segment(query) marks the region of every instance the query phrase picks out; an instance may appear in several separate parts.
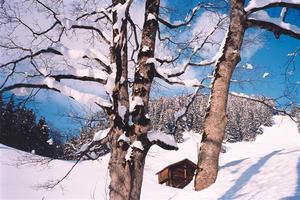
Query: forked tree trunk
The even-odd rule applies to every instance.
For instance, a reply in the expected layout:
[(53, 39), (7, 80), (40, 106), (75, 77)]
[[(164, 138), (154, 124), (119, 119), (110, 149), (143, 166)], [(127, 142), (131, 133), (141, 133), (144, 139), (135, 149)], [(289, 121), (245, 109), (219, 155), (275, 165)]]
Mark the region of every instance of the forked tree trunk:
[(208, 106), (204, 122), (204, 131), (198, 156), (198, 167), (195, 180), (195, 190), (199, 191), (206, 188), (215, 182), (216, 178), (217, 178), (219, 154), (221, 149), (221, 145), (225, 134), (225, 127), (227, 123), (226, 110), (228, 96), (228, 92), (233, 71), (240, 60), (240, 51), (245, 31), (246, 15), (244, 11), (244, 0), (231, 0), (231, 9), (229, 29), (225, 41), (221, 57), (218, 59), (214, 73), (214, 78), (212, 85), (209, 105)]
[[(144, 168), (145, 158), (151, 145), (147, 139), (146, 140), (148, 130), (151, 126), (150, 121), (146, 116), (148, 109), (149, 95), (152, 81), (154, 77), (154, 66), (146, 63), (147, 59), (154, 56), (156, 34), (158, 29), (158, 24), (157, 20), (147, 20), (148, 12), (158, 17), (159, 5), (159, 0), (147, 0), (145, 8), (145, 19), (144, 23), (140, 50), (138, 56), (138, 66), (135, 72), (135, 77), (133, 85), (133, 98), (142, 98), (143, 104), (135, 107), (134, 111), (125, 116), (124, 120), (117, 114), (113, 119), (113, 128), (110, 135), (111, 151), (111, 156), (109, 164), (110, 177), (109, 196), (111, 200), (136, 200), (140, 199)], [(115, 91), (120, 91), (120, 93), (115, 92), (113, 97), (114, 105), (114, 109), (113, 113), (118, 113), (117, 108), (119, 106), (118, 102), (128, 108), (129, 102), (128, 92), (125, 99), (123, 95), (121, 94), (128, 90), (122, 90), (122, 86)], [(125, 142), (119, 142), (118, 139), (124, 133), (131, 141), (140, 141), (143, 146), (144, 150), (136, 149), (132, 149), (131, 158), (130, 160), (126, 160), (126, 154), (128, 157), (129, 145)], [(116, 62), (118, 70), (122, 69), (122, 76), (125, 77), (125, 68), (127, 77), (127, 54), (124, 60), (125, 51), (119, 55), (118, 52), (118, 48), (113, 56), (114, 56), (116, 61), (120, 61), (124, 62), (120, 64)], [(135, 125), (129, 126), (129, 115)], [(120, 80), (117, 73), (116, 83)], [(124, 59), (119, 59), (118, 56), (120, 56)], [(115, 0), (119, 2), (120, 0)], [(120, 49), (121, 51), (125, 49)]]

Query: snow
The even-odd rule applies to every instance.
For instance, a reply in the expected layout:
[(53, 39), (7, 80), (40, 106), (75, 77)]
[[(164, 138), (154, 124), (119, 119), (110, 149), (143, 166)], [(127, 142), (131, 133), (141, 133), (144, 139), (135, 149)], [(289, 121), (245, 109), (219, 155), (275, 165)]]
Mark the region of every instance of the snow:
[(265, 77), (269, 76), (269, 74), (270, 73), (266, 72), (263, 74), (263, 78), (267, 78)]
[(253, 65), (249, 63), (246, 63), (244, 66), (244, 68), (252, 70), (250, 69), (253, 69)]
[(156, 16), (151, 13), (150, 12), (147, 16), (147, 21), (156, 20)]
[(141, 141), (135, 141), (132, 143), (132, 147), (134, 147), (143, 151), (144, 149), (143, 145), (142, 145)]
[(122, 22), (126, 17), (126, 10), (130, 5), (132, 0), (128, 0), (123, 4), (119, 3), (115, 6), (112, 9), (112, 11), (117, 13), (117, 22), (113, 25), (114, 29), (116, 29), (121, 30)]
[(142, 48), (142, 52), (146, 52), (150, 50), (150, 47), (146, 46), (143, 46)]
[(83, 144), (77, 152), (78, 153), (84, 152), (87, 151), (90, 144), (91, 143), (87, 143)]
[(130, 98), (131, 99), (129, 109), (130, 112), (133, 112), (134, 111), (136, 106), (138, 105), (143, 106), (144, 104), (143, 99), (139, 96), (132, 96), (134, 97)]
[(245, 8), (246, 13), (247, 12), (253, 9), (254, 8), (260, 8), (264, 7), (269, 4), (274, 3), (281, 3), (283, 2), (288, 3), (299, 4), (300, 2), (300, 0), (250, 0), (248, 4)]
[(134, 147), (130, 146), (127, 151), (125, 158), (126, 161), (130, 161), (131, 159), (131, 157), (133, 152), (133, 148)]
[(280, 15), (280, 20), (283, 21), (285, 16), (287, 12), (288, 11), (286, 7), (285, 7), (283, 8), (282, 9)]
[(250, 98), (250, 96), (246, 94), (242, 93), (230, 92), (231, 95), (232, 93), (232, 95), (241, 97)]
[(155, 67), (160, 65), (160, 64), (156, 59), (152, 57), (153, 58), (148, 58), (146, 62), (146, 64), (152, 64), (152, 62), (155, 66)]
[(219, 50), (212, 60), (215, 60), (216, 62), (217, 65), (219, 63), (219, 59), (221, 58), (224, 53), (224, 49), (225, 45), (228, 35), (229, 29), (227, 29), (227, 30), (220, 46)]
[(50, 139), (46, 141), (49, 145), (53, 145), (53, 139), (51, 137)]
[(125, 116), (125, 115), (127, 111), (127, 110), (126, 106), (121, 105), (120, 101), (119, 103), (118, 101), (118, 111), (119, 115), (122, 119), (123, 121)]
[(300, 28), (294, 25), (287, 23), (283, 21), (279, 18), (274, 18), (270, 17), (268, 13), (266, 11), (262, 10), (255, 12), (251, 14), (250, 14), (248, 18), (251, 19), (256, 20), (263, 21), (267, 22), (272, 23), (284, 29), (289, 30), (295, 33), (300, 34)]
[[(180, 200), (186, 199), (193, 200), (199, 199), (224, 200), (234, 199), (238, 200), (285, 199), (300, 199), (300, 133), (298, 132), (296, 123), (286, 116), (274, 116), (275, 125), (271, 127), (263, 127), (264, 131), (264, 135), (259, 135), (255, 142), (243, 142), (227, 144), (230, 148), (228, 152), (220, 155), (219, 170), (219, 174), (215, 184), (202, 191), (196, 192), (193, 188), (193, 183), (191, 183), (183, 189), (178, 189), (158, 184), (158, 179), (156, 173), (168, 165), (186, 158), (196, 163), (198, 142), (191, 136), (200, 134), (184, 132), (184, 142), (179, 144), (178, 143), (179, 151), (166, 151), (157, 146), (153, 146), (149, 151), (146, 160), (141, 200), (165, 199)], [(75, 162), (70, 161), (56, 160), (51, 161), (48, 166), (43, 166), (38, 164), (30, 165), (20, 165), (20, 159), (24, 160), (27, 156), (41, 157), (23, 152), (0, 144), (0, 199), (75, 199), (107, 199), (108, 194), (107, 189), (109, 182), (109, 172), (107, 167), (110, 155), (103, 156), (93, 161), (82, 161), (76, 166), (68, 177), (54, 189), (48, 190), (41, 188), (37, 188), (42, 184), (47, 183), (52, 180), (56, 180), (63, 177)], [(127, 154), (130, 158), (131, 151)]]
[(64, 55), (65, 56), (71, 59), (80, 59), (86, 56), (90, 58), (96, 58), (102, 61), (105, 65), (109, 66), (110, 63), (108, 57), (102, 54), (100, 50), (99, 49), (91, 48), (85, 50), (77, 49), (71, 49), (61, 44), (60, 44), (53, 47), (52, 48), (58, 51)]
[(288, 53), (287, 55), (288, 57), (292, 57), (297, 56), (297, 53), (295, 52), (291, 52), (293, 53)]
[[(85, 69), (77, 69), (75, 70), (75, 74), (78, 76), (83, 76), (92, 77), (105, 80), (107, 79), (108, 74), (102, 70), (93, 69), (89, 69), (87, 68)], [(71, 71), (70, 69), (69, 72)], [(62, 74), (61, 72), (60, 74)]]
[(120, 135), (118, 139), (118, 141), (123, 141), (127, 143), (131, 142), (130, 141), (129, 137), (126, 136), (125, 133), (124, 133)]
[(186, 107), (184, 107), (175, 112), (174, 117), (175, 117), (175, 121), (186, 112)]
[(74, 89), (62, 84), (54, 79), (55, 78), (47, 77), (46, 77), (43, 82), (43, 84), (45, 84), (50, 88), (56, 89), (60, 91), (61, 93), (65, 95), (73, 98), (77, 101), (81, 103), (84, 103), (88, 105), (93, 105), (91, 104), (97, 103), (100, 105), (108, 107), (112, 105), (104, 99), (95, 95), (90, 94), (86, 93), (80, 92)]
[(112, 71), (110, 75), (109, 73), (105, 87), (106, 92), (108, 93), (111, 99), (112, 99), (113, 91), (115, 87), (116, 75), (117, 70), (116, 67), (116, 63), (112, 63), (110, 66), (110, 67)]
[(94, 133), (93, 141), (99, 141), (106, 137), (110, 130), (110, 128), (106, 128), (108, 129), (101, 130)]
[(175, 140), (173, 135), (168, 134), (158, 131), (152, 131), (148, 133), (147, 136), (150, 142), (156, 141), (160, 141), (170, 146), (177, 147), (177, 144)]
[(119, 34), (115, 36), (114, 39), (114, 43), (118, 43), (120, 39), (121, 34)]

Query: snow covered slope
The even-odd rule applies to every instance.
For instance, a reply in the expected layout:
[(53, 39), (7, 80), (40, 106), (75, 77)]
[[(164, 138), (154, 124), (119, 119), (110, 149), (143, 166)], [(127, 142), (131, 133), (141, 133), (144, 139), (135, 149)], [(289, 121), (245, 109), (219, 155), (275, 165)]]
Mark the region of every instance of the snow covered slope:
[[(258, 199), (264, 199), (268, 200), (279, 199), (290, 200), (295, 199), (300, 199), (300, 133), (297, 132), (296, 124), (289, 117), (274, 116), (275, 126), (264, 128), (264, 134), (257, 137), (257, 140), (253, 142), (245, 142), (229, 144), (229, 150), (226, 154), (221, 154), (219, 175), (216, 183), (207, 189), (199, 192), (193, 191), (193, 182), (183, 189), (177, 189), (158, 184), (156, 173), (167, 165), (185, 158), (188, 158), (196, 163), (197, 159), (197, 140), (194, 135), (187, 133), (184, 135), (185, 139), (183, 143), (179, 145), (179, 151), (165, 151), (157, 147), (152, 147), (147, 158), (146, 162), (142, 194), (141, 200), (188, 199), (207, 199), (211, 200), (216, 199)], [(34, 158), (42, 158), (37, 156), (32, 157), (30, 154), (19, 151), (0, 144), (0, 199), (106, 199), (107, 195), (108, 175), (107, 166), (109, 155), (102, 158), (97, 161), (86, 161), (79, 163), (65, 181), (55, 188), (51, 190), (40, 189), (40, 186), (52, 180), (56, 180), (64, 176), (74, 162), (63, 161), (57, 160), (51, 161), (49, 165), (37, 165), (27, 164)]]

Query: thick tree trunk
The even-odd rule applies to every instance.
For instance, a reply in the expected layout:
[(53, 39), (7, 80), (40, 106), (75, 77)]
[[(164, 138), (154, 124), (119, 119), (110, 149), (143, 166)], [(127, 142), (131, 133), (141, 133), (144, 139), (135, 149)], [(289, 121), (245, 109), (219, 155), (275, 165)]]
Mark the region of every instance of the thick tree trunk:
[(111, 200), (139, 200), (140, 198), (143, 175), (145, 160), (146, 155), (148, 151), (148, 148), (143, 151), (138, 150), (132, 151), (132, 159), (129, 161), (124, 159), (127, 153), (128, 146), (122, 146), (118, 143), (118, 139), (121, 134), (123, 134), (123, 131), (115, 127), (113, 134), (112, 142), (111, 147), (111, 156), (109, 166), (110, 176), (111, 180), (109, 188), (109, 196)]
[[(113, 96), (114, 107), (113, 116), (113, 129), (111, 133), (111, 156), (109, 166), (110, 176), (111, 180), (109, 188), (110, 189), (109, 196), (111, 200), (136, 200), (140, 199), (141, 189), (142, 185), (145, 160), (147, 153), (151, 145), (147, 138), (147, 133), (151, 126), (150, 121), (146, 116), (148, 109), (149, 96), (152, 80), (153, 80), (155, 71), (152, 65), (146, 63), (147, 59), (154, 56), (156, 33), (158, 29), (158, 24), (157, 20), (147, 20), (148, 13), (151, 13), (156, 16), (158, 16), (159, 6), (159, 0), (147, 0), (145, 8), (145, 18), (142, 36), (141, 47), (138, 56), (138, 67), (136, 67), (133, 89), (132, 101), (135, 101), (135, 98), (139, 98), (143, 100), (143, 105), (136, 105), (123, 119), (117, 114), (116, 116), (118, 106), (122, 105), (128, 108), (129, 104), (128, 100), (127, 85), (121, 82), (119, 83), (121, 76), (125, 77), (125, 69), (127, 78), (127, 63), (125, 68), (125, 62), (127, 61), (127, 53), (126, 55), (126, 60), (124, 56), (127, 51), (123, 48), (118, 50), (118, 47), (114, 48), (113, 56), (117, 66), (116, 91)], [(119, 139), (122, 134), (125, 134), (130, 139), (130, 143), (137, 141), (142, 143), (143, 150), (137, 148), (129, 147), (129, 144), (125, 142), (120, 142)], [(128, 152), (130, 154), (130, 158), (128, 161)], [(123, 53), (119, 54), (118, 52), (122, 52), (123, 49)], [(114, 0), (119, 2), (122, 0)], [(117, 63), (122, 61), (122, 64)], [(119, 72), (121, 68), (122, 73)], [(125, 94), (126, 98), (122, 95)]]
[(206, 113), (204, 124), (204, 131), (198, 157), (198, 167), (195, 180), (195, 190), (199, 191), (209, 186), (214, 183), (217, 177), (218, 169), (218, 163), (221, 146), (225, 132), (225, 127), (227, 123), (226, 110), (230, 80), (233, 72), (240, 59), (240, 51), (244, 35), (245, 29), (246, 15), (244, 11), (244, 5), (243, 0), (231, 0), (231, 6), (230, 23), (223, 50), (221, 57), (218, 59), (215, 70), (212, 85), (210, 100)]

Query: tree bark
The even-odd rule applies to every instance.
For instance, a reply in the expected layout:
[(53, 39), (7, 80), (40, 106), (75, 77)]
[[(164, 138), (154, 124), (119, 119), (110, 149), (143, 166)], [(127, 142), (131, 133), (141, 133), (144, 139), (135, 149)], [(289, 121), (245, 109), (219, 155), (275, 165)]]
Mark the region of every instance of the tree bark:
[(209, 104), (207, 108), (204, 123), (204, 131), (198, 156), (198, 167), (195, 180), (195, 190), (199, 191), (208, 187), (215, 182), (217, 177), (219, 156), (220, 151), (225, 132), (225, 127), (227, 123), (226, 111), (229, 87), (232, 74), (236, 66), (240, 60), (240, 51), (246, 26), (245, 27), (246, 19), (246, 14), (244, 10), (244, 0), (231, 0), (231, 6), (230, 23), (221, 56), (217, 61), (214, 73), (214, 80), (213, 78)]
[[(138, 65), (135, 72), (135, 77), (133, 85), (132, 99), (134, 102), (134, 98), (141, 98), (143, 101), (143, 105), (138, 105), (131, 111), (127, 113), (123, 120), (118, 114), (117, 108), (120, 104), (126, 106), (127, 110), (129, 106), (129, 99), (127, 87), (127, 83), (124, 85), (120, 79), (122, 75), (127, 82), (127, 49), (118, 49), (116, 45), (112, 52), (117, 65), (116, 89), (113, 98), (114, 105), (113, 116), (113, 126), (111, 134), (111, 156), (109, 166), (110, 176), (111, 180), (109, 188), (109, 197), (113, 200), (136, 200), (140, 199), (144, 168), (145, 160), (148, 151), (152, 144), (151, 144), (147, 138), (147, 133), (151, 126), (150, 121), (146, 116), (148, 109), (149, 95), (155, 71), (153, 65), (146, 63), (147, 59), (154, 56), (156, 33), (158, 29), (158, 24), (157, 20), (147, 20), (148, 13), (151, 13), (158, 17), (159, 7), (159, 0), (147, 0), (145, 8), (145, 18), (142, 35), (141, 47), (138, 56)], [(128, 143), (118, 141), (121, 134), (125, 134), (130, 139), (130, 143), (137, 141), (141, 142), (143, 146), (143, 150), (130, 147)], [(132, 151), (130, 160), (126, 160), (127, 151)], [(134, 125), (130, 125), (131, 121), (130, 117)], [(114, 0), (119, 2), (122, 0)], [(123, 53), (119, 54), (122, 50), (123, 50)], [(126, 60), (125, 57), (125, 51), (126, 53)]]

